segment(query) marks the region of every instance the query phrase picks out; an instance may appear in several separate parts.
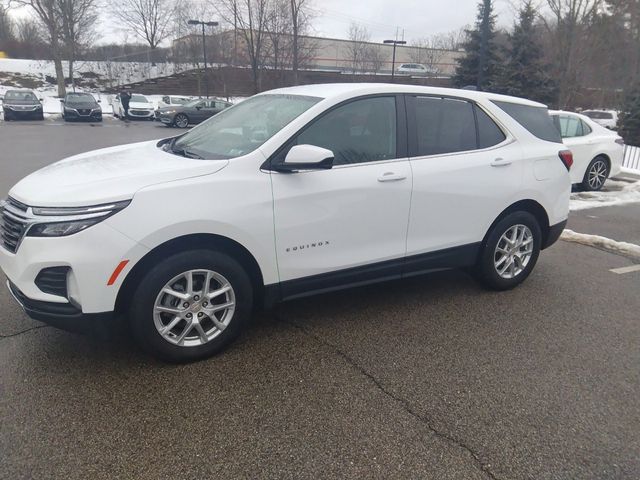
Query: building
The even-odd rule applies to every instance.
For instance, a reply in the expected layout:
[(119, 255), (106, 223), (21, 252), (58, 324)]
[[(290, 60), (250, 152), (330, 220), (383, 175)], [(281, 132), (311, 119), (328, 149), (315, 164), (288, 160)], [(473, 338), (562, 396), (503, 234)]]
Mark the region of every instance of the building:
[[(390, 73), (392, 69), (392, 60), (393, 46), (380, 43), (366, 42), (356, 42), (349, 40), (309, 36), (299, 36), (300, 67), (305, 69), (326, 70), (350, 73)], [(396, 68), (402, 63), (418, 63), (427, 66), (433, 75), (449, 77), (454, 73), (458, 58), (464, 53), (457, 51), (433, 49), (411, 46), (396, 46)], [(206, 37), (208, 61), (242, 66), (250, 64), (245, 46), (244, 35), (242, 31), (229, 30)], [(263, 64), (267, 67), (279, 69), (291, 68), (291, 35), (264, 32), (264, 57)], [(181, 37), (173, 41), (174, 56), (184, 61), (197, 64), (203, 60), (201, 35), (193, 34)]]

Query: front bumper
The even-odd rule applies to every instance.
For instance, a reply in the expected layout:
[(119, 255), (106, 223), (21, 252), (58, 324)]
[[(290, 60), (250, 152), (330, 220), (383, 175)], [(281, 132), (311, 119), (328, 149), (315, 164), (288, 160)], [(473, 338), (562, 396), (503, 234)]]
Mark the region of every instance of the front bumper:
[(29, 298), (23, 293), (11, 282), (7, 280), (7, 287), (15, 300), (23, 309), (28, 316), (34, 319), (64, 330), (81, 333), (101, 333), (110, 328), (115, 319), (115, 315), (113, 311), (89, 314), (85, 314), (78, 308), (70, 304), (64, 304), (34, 300)]
[(94, 110), (89, 113), (79, 112), (75, 110), (65, 110), (64, 115), (66, 120), (92, 121), (102, 121), (102, 111), (96, 111)]
[(11, 118), (34, 119), (39, 119), (43, 116), (43, 112), (42, 108), (39, 108), (27, 110), (15, 110), (11, 108), (5, 107), (3, 109), (4, 113), (4, 117), (10, 116)]
[(133, 109), (129, 108), (127, 116), (128, 115), (129, 118), (136, 118), (145, 119), (154, 118), (155, 114), (153, 110), (148, 110), (150, 111), (144, 110)]

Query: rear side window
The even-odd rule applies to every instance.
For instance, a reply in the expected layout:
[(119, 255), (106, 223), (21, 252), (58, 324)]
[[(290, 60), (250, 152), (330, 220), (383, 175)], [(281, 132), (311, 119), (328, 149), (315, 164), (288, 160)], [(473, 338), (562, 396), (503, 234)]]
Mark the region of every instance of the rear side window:
[(538, 107), (507, 102), (497, 101), (492, 102), (517, 121), (522, 126), (535, 136), (543, 140), (558, 143), (562, 143), (561, 137), (557, 129), (553, 124), (546, 107)]
[(476, 113), (478, 132), (478, 145), (480, 149), (492, 147), (506, 140), (506, 136), (490, 117), (482, 110), (476, 107)]
[(476, 128), (473, 105), (466, 101), (433, 97), (414, 97), (416, 118), (415, 127), (417, 131), (417, 156), (425, 156), (473, 150), (477, 148)]

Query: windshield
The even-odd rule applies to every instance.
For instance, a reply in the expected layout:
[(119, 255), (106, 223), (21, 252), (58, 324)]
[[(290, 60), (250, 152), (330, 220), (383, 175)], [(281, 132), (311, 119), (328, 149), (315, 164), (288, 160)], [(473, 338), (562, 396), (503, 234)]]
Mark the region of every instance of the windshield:
[(174, 142), (172, 149), (175, 153), (197, 158), (216, 159), (225, 159), (238, 157), (250, 153), (259, 147), (292, 121), (321, 100), (321, 98), (306, 96), (278, 94), (268, 94), (255, 96), (223, 111), (189, 132)]
[(199, 99), (193, 99), (195, 100), (185, 101), (183, 104), (184, 106), (189, 107), (194, 107), (202, 101)]
[(171, 104), (183, 105), (190, 101), (189, 99), (185, 98), (176, 97), (172, 97), (170, 101)]
[(131, 96), (130, 101), (131, 102), (145, 103), (149, 103), (146, 97), (142, 95), (135, 94)]
[(590, 118), (595, 119), (613, 119), (613, 115), (611, 113), (602, 111), (584, 111), (582, 113)]
[(90, 94), (71, 94), (67, 95), (66, 103), (70, 104), (89, 103), (95, 103), (95, 98)]
[(33, 92), (7, 91), (4, 97), (5, 100), (20, 100), (37, 101), (37, 98)]

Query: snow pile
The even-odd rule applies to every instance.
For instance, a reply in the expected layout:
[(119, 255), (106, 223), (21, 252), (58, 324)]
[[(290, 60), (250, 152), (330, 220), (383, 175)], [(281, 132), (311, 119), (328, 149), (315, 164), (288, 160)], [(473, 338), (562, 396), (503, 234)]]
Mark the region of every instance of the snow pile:
[(593, 208), (627, 204), (640, 202), (640, 180), (632, 183), (608, 179), (603, 190), (596, 192), (579, 192), (571, 195), (570, 206), (570, 211), (575, 211)]
[(565, 241), (576, 243), (593, 247), (617, 254), (632, 258), (640, 261), (640, 246), (625, 242), (621, 242), (601, 236), (578, 233), (566, 228), (560, 238)]

